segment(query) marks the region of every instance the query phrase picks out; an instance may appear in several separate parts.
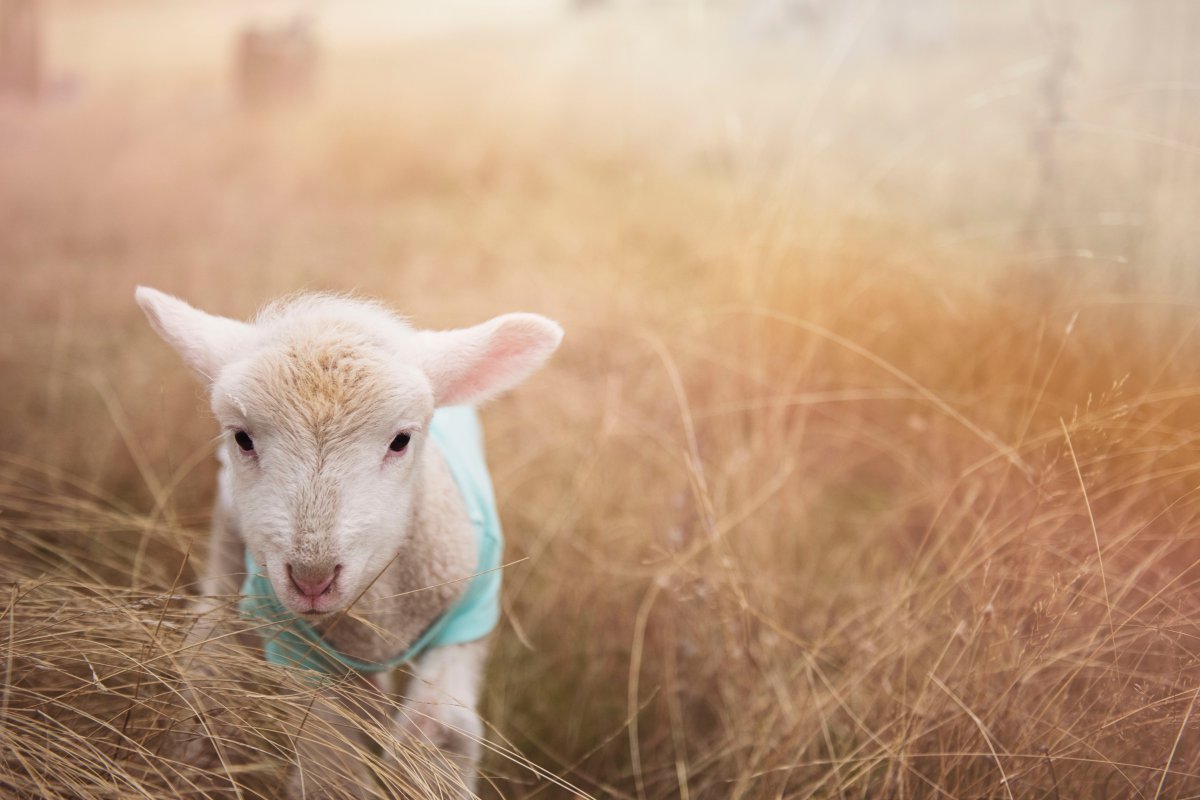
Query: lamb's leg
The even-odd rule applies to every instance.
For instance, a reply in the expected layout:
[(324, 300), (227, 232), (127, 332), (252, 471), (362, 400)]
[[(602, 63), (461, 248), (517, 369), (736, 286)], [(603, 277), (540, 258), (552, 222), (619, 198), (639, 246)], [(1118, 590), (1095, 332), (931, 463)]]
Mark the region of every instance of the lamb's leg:
[[(200, 596), (193, 601), (191, 607), (196, 619), (187, 637), (188, 653), (193, 655), (199, 648), (200, 644), (220, 634), (219, 627), (221, 622), (228, 619), (245, 575), (244, 546), (225, 497), (219, 495), (213, 510), (207, 556), (200, 574)], [(237, 641), (244, 646), (252, 647), (256, 642), (253, 636), (238, 636)]]
[(393, 720), (393, 733), (401, 743), (407, 742), (421, 751), (429, 751), (431, 745), (447, 759), (458, 779), (444, 782), (452, 785), (444, 796), (474, 797), (484, 731), (477, 707), (487, 652), (486, 639), (465, 644), (436, 648), (417, 658), (403, 706)]
[(334, 697), (318, 697), (303, 728), (295, 738), (296, 765), (292, 768), (287, 796), (291, 800), (309, 800), (374, 796), (374, 779), (364, 766), (363, 759), (368, 750), (366, 738), (354, 719), (355, 711), (345, 708)]
[[(185, 639), (185, 646), (179, 661), (184, 681), (183, 698), (189, 707), (188, 716), (176, 728), (175, 756), (181, 761), (206, 770), (220, 772), (229, 761), (231, 754), (219, 754), (213, 740), (225, 738), (230, 732), (221, 725), (223, 710), (218, 702), (203, 689), (203, 685), (218, 677), (200, 656), (206, 642), (223, 635), (220, 624), (230, 616), (229, 607), (239, 589), (241, 577), (245, 570), (242, 545), (231, 515), (219, 498), (213, 513), (209, 542), (209, 551), (202, 570), (200, 587), (203, 594), (192, 602), (191, 607), (195, 620)], [(253, 637), (239, 634), (236, 642), (246, 646), (253, 646)]]

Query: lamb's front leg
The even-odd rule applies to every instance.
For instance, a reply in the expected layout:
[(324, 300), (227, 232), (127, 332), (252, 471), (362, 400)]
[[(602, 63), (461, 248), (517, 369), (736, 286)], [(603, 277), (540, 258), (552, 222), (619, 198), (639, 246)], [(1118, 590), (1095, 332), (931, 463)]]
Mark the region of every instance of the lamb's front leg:
[[(393, 720), (393, 733), (399, 741), (415, 744), (418, 751), (426, 753), (436, 752), (447, 759), (451, 768), (449, 781), (435, 781), (449, 787), (442, 797), (474, 797), (484, 731), (477, 707), (487, 652), (487, 639), (464, 644), (439, 647), (429, 651), (416, 660), (403, 705)], [(437, 772), (447, 773), (443, 765)]]
[(376, 796), (374, 779), (363, 762), (369, 752), (366, 735), (357, 716), (362, 709), (349, 709), (334, 693), (316, 697), (303, 726), (295, 735), (295, 762), (291, 771), (287, 797), (291, 800), (324, 800), (328, 798), (355, 798)]
[[(213, 512), (208, 555), (201, 572), (201, 595), (191, 602), (193, 622), (178, 658), (182, 681), (180, 697), (187, 707), (187, 713), (175, 728), (172, 749), (174, 756), (183, 763), (216, 773), (222, 772), (228, 767), (231, 754), (219, 752), (219, 742), (234, 740), (235, 729), (227, 729), (222, 722), (225, 710), (218, 694), (211, 694), (211, 687), (222, 682), (220, 672), (214, 665), (213, 650), (229, 647), (227, 624), (231, 616), (229, 607), (239, 588), (245, 569), (241, 543), (231, 515), (219, 498)], [(244, 634), (237, 634), (236, 641), (245, 646), (253, 640)]]
[[(229, 612), (239, 593), (246, 573), (245, 558), (245, 547), (232, 510), (232, 501), (228, 486), (228, 468), (222, 453), (217, 455), (223, 466), (218, 475), (218, 494), (213, 509), (207, 554), (200, 572), (200, 595), (191, 604), (195, 622), (187, 638), (190, 653), (195, 653), (204, 642), (220, 635), (219, 626), (230, 617)], [(253, 635), (239, 634), (235, 640), (243, 646), (252, 647), (259, 643)]]

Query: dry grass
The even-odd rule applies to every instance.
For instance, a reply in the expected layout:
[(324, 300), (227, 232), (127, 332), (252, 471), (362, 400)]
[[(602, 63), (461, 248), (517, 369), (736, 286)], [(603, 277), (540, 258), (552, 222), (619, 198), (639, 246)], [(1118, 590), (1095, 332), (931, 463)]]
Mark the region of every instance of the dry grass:
[[(1026, 72), (987, 79), (1012, 53), (972, 39), (973, 61), (954, 54), (792, 72), (820, 64), (774, 51), (714, 47), (712, 29), (686, 28), (665, 57), (653, 27), (612, 16), (414, 37), (387, 50), (360, 29), (342, 27), (315, 103), (249, 118), (229, 107), (214, 50), (224, 20), (181, 3), (153, 15), (189, 14), (184, 49), (120, 38), (129, 7), (65, 6), (61, 43), (95, 79), (81, 98), (33, 112), (0, 108), (0, 420), (0, 792), (16, 796), (115, 797), (201, 793), (276, 797), (298, 736), (333, 738), (377, 776), (377, 794), (432, 795), (441, 776), (431, 754), (411, 754), (424, 769), (396, 769), (315, 720), (312, 687), (224, 639), (196, 653), (182, 648), (195, 561), (211, 495), (211, 426), (198, 390), (139, 318), (130, 295), (140, 281), (234, 316), (295, 288), (355, 289), (382, 297), (433, 327), (523, 307), (562, 319), (568, 343), (545, 374), (486, 411), (490, 455), (512, 558), (483, 710), (491, 749), (484, 767), (487, 796), (965, 798), (1200, 797), (1200, 465), (1195, 285), (1183, 268), (1194, 261), (1197, 118), (1174, 33), (1191, 13), (1162, 4), (1148, 34), (1166, 71), (1144, 77), (1167, 100), (1163, 127), (1128, 136), (1146, 98), (1095, 77), (1127, 10), (1114, 2), (1078, 31), (1072, 122), (1059, 131), (1060, 201), (1028, 230), (1040, 172), (1029, 143), (1043, 84)], [(225, 740), (229, 767), (206, 773), (170, 759), (165, 735), (193, 718), (188, 687), (224, 707), (210, 730)], [(229, 680), (195, 678), (201, 660)]]

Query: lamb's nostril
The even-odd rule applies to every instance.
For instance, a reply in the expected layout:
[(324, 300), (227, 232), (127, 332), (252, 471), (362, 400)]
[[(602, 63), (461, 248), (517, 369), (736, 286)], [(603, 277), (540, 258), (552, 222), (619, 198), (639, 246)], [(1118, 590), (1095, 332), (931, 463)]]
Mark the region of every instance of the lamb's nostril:
[(321, 593), (322, 595), (330, 593), (333, 589), (337, 578), (342, 568), (340, 564), (336, 564), (334, 568), (333, 573), (329, 580), (322, 589)]
[(290, 562), (287, 566), (288, 577), (294, 588), (306, 597), (314, 598), (330, 593), (333, 588), (336, 579), (341, 570), (341, 565), (335, 565), (332, 571), (324, 573), (308, 569), (296, 569)]

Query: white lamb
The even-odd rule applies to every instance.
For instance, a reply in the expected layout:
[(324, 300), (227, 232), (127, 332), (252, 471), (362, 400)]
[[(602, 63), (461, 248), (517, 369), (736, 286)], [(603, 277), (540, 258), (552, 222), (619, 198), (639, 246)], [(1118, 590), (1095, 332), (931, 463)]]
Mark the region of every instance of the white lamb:
[[(563, 332), (555, 322), (534, 314), (508, 314), (471, 328), (441, 332), (416, 330), (375, 303), (329, 295), (302, 296), (270, 305), (251, 324), (211, 315), (156, 290), (139, 286), (135, 297), (154, 327), (210, 390), (212, 409), (222, 429), (218, 494), (202, 591), (209, 596), (236, 594), (246, 572), (242, 610), (278, 623), (267, 626), (267, 659), (334, 672), (353, 668), (384, 692), (391, 692), (392, 667), (406, 661), (413, 673), (404, 704), (415, 712), (393, 719), (394, 734), (433, 740), (461, 770), (463, 786), (473, 793), (483, 730), (476, 708), (488, 634), (498, 615), (500, 537), (475, 414), (469, 407), (521, 383), (557, 348)], [(301, 763), (293, 774), (292, 796), (314, 795)]]

